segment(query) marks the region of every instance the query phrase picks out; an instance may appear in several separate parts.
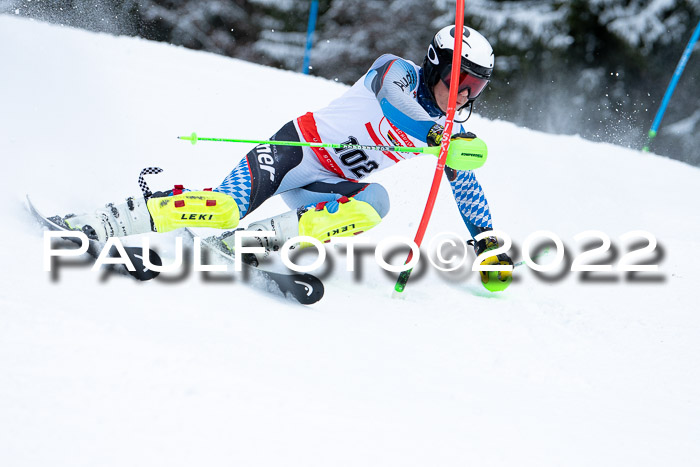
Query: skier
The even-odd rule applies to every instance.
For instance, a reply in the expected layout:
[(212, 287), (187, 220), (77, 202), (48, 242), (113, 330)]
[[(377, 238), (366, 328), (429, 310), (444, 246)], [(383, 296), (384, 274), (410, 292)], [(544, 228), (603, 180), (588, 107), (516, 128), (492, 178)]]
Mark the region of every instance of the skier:
[[(131, 235), (152, 231), (164, 232), (183, 227), (212, 227), (228, 230), (219, 239), (226, 248), (233, 249), (233, 231), (240, 221), (272, 196), (279, 195), (292, 210), (247, 226), (246, 231), (275, 231), (274, 237), (255, 237), (247, 241), (265, 248), (264, 256), (278, 249), (290, 238), (303, 234), (326, 242), (331, 236), (353, 236), (376, 226), (389, 211), (389, 196), (382, 184), (363, 182), (367, 176), (419, 154), (414, 153), (301, 147), (263, 144), (252, 149), (218, 187), (203, 191), (187, 191), (181, 186), (149, 196), (128, 198), (126, 203), (119, 205), (110, 204), (94, 213), (62, 218), (68, 228), (82, 231), (90, 237), (104, 242), (107, 237)], [(451, 66), (455, 37), (455, 26), (449, 26), (440, 30), (431, 41), (422, 66), (394, 55), (382, 55), (348, 91), (321, 110), (310, 112), (284, 125), (271, 139), (279, 141), (340, 142), (365, 145), (416, 146), (440, 146), (448, 103)], [(494, 66), (494, 54), (488, 41), (472, 28), (464, 27), (461, 66), (456, 107), (460, 113), (471, 112), (474, 103), (488, 83)], [(472, 237), (484, 231), (493, 231), (490, 210), (482, 189), (473, 172), (453, 170), (447, 167), (445, 171), (464, 222)], [(496, 248), (499, 242), (494, 235), (473, 243), (477, 254)], [(491, 276), (482, 271), (481, 281), (499, 280), (503, 289), (512, 280), (510, 271)], [(511, 259), (504, 253), (486, 260), (483, 264), (513, 265)], [(471, 133), (458, 133), (451, 138), (475, 138)]]

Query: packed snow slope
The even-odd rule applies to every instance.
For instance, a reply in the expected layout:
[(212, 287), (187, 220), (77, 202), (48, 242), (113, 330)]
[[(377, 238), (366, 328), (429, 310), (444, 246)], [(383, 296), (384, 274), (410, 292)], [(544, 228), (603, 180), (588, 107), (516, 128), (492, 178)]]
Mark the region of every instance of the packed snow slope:
[[(165, 173), (148, 178), (152, 187), (163, 189), (180, 182), (194, 189), (218, 185), (251, 145), (202, 143), (194, 147), (175, 138), (193, 132), (212, 137), (267, 138), (289, 119), (324, 105), (347, 88), (337, 83), (138, 39), (104, 35), (0, 16), (0, 148), (3, 197), (2, 286), (0, 294), (0, 463), (4, 466), (290, 466), (691, 466), (700, 458), (700, 324), (696, 291), (700, 220), (693, 194), (700, 183), (700, 170), (675, 161), (570, 136), (550, 136), (474, 115), (467, 126), (489, 144), (489, 161), (477, 172), (491, 205), (496, 227), (514, 239), (514, 257), (529, 234), (545, 229), (562, 238), (568, 256), (561, 267), (540, 276), (526, 266), (516, 269), (517, 281), (503, 294), (486, 293), (468, 265), (448, 275), (428, 266), (408, 284), (404, 300), (391, 298), (395, 276), (377, 267), (371, 252), (362, 254), (355, 272), (346, 272), (343, 253), (316, 272), (326, 280), (326, 298), (307, 308), (245, 285), (189, 271), (142, 284), (126, 276), (91, 272), (91, 261), (44, 272), (41, 230), (25, 210), (25, 193), (48, 215), (86, 210), (139, 193), (136, 177), (143, 166), (163, 166)], [(413, 238), (427, 195), (436, 160), (425, 156), (371, 177), (391, 192), (392, 210), (381, 225), (366, 235), (375, 243), (393, 234)], [(614, 266), (613, 272), (585, 274), (568, 271), (574, 257), (601, 242), (573, 237), (590, 229), (608, 234), (614, 249), (592, 261)], [(624, 253), (648, 243), (640, 237), (622, 241), (620, 236), (635, 229), (650, 232), (659, 242), (654, 252), (641, 254), (638, 263), (659, 264), (659, 271), (630, 277), (615, 268)], [(425, 242), (447, 230), (467, 237), (447, 185), (443, 182)], [(150, 236), (169, 261), (175, 234)], [(280, 200), (270, 200), (254, 217), (268, 216), (286, 209)]]

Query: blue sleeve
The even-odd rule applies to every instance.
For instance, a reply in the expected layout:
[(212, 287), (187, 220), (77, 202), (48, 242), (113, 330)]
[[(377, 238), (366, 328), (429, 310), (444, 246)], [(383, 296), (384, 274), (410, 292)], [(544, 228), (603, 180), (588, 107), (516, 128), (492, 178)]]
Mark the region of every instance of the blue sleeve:
[(365, 86), (375, 94), (385, 116), (390, 122), (403, 131), (424, 142), (431, 127), (436, 123), (415, 99), (414, 94), (418, 85), (418, 73), (414, 64), (393, 55), (384, 55), (375, 62), (366, 76), (364, 82)]
[(445, 171), (451, 186), (453, 194), (458, 206), (461, 215), (472, 237), (474, 237), (484, 229), (492, 230), (492, 220), (488, 203), (486, 199), (482, 188), (472, 171), (462, 171), (446, 168)]

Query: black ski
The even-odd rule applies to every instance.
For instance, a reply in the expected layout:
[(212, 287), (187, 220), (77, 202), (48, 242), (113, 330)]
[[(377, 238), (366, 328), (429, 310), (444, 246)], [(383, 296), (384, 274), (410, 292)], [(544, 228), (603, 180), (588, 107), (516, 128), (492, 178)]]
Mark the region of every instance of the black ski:
[[(277, 288), (286, 297), (290, 297), (304, 305), (309, 305), (318, 302), (324, 296), (324, 286), (321, 280), (311, 274), (305, 273), (281, 273), (269, 271), (243, 262), (242, 264), (246, 271), (256, 278), (249, 283), (258, 288), (275, 293)], [(201, 238), (201, 242), (202, 250), (210, 251), (218, 255), (233, 266), (235, 260), (234, 257), (206, 239)], [(187, 227), (185, 230), (194, 238), (198, 236), (191, 230)], [(269, 287), (273, 283), (276, 287)]]
[[(124, 271), (139, 280), (144, 281), (152, 279), (159, 275), (159, 272), (147, 269), (144, 265), (142, 253), (142, 248), (124, 246), (124, 249), (136, 271), (129, 271), (124, 264), (120, 266)], [(52, 231), (70, 231), (55, 221), (41, 214), (33, 204), (29, 196), (27, 195), (27, 204), (30, 212), (42, 226)], [(89, 246), (87, 252), (96, 259), (102, 250), (105, 244), (96, 240), (89, 239)], [(149, 257), (151, 264), (161, 266), (163, 261), (154, 250), (149, 250)], [(114, 246), (109, 253), (109, 257), (119, 257), (118, 252)], [(67, 240), (78, 243), (74, 237), (63, 237)]]

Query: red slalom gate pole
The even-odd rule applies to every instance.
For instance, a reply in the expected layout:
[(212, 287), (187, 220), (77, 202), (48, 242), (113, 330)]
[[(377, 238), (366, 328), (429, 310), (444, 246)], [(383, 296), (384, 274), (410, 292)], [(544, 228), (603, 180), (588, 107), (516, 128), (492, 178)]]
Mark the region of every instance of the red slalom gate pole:
[[(414, 241), (416, 245), (420, 247), (432, 213), (444, 170), (445, 162), (448, 152), (456, 108), (456, 103), (461, 63), (461, 53), (463, 41), (464, 9), (464, 0), (457, 0), (456, 8), (455, 39), (453, 54), (446, 120), (441, 142), (439, 157), (429, 195)], [(399, 293), (403, 292), (407, 283), (413, 268), (400, 272), (394, 291)], [(404, 264), (408, 264), (413, 257), (412, 250)]]

